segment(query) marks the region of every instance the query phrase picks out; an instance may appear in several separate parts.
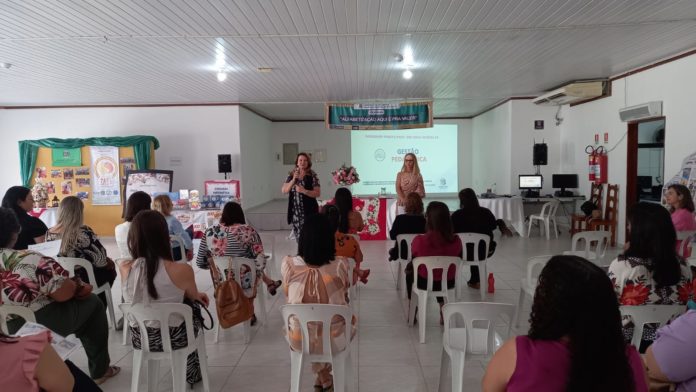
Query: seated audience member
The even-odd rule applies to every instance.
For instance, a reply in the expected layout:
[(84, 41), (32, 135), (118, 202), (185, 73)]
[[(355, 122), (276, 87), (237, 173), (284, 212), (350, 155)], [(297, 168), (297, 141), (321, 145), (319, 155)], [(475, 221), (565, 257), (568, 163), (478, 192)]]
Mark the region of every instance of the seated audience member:
[[(146, 210), (140, 212), (132, 219), (128, 237), (129, 253), (135, 258), (119, 265), (122, 279), (124, 300), (134, 304), (143, 303), (146, 295), (151, 303), (183, 303), (185, 297), (192, 301), (199, 301), (207, 307), (209, 300), (206, 294), (198, 291), (192, 267), (186, 263), (176, 263), (172, 260), (168, 228), (164, 218), (159, 212)], [(188, 343), (183, 318), (179, 316), (170, 316), (177, 319), (178, 325), (170, 320), (169, 333), (174, 349), (186, 347)], [(187, 359), (186, 380), (192, 386), (202, 379), (197, 351), (190, 354)], [(161, 328), (153, 326), (147, 326), (151, 351), (162, 351)], [(134, 320), (127, 320), (132, 337), (132, 343), (135, 348), (141, 348), (140, 330)], [(197, 337), (201, 327), (200, 320), (194, 317), (193, 322), (194, 333)]]
[(29, 188), (21, 186), (13, 186), (8, 189), (5, 194), (2, 201), (2, 207), (10, 209), (14, 211), (21, 227), (19, 235), (13, 249), (21, 250), (26, 249), (31, 245), (44, 242), (46, 233), (48, 228), (41, 220), (28, 214), (33, 208), (34, 199)]
[[(426, 210), (426, 233), (416, 236), (412, 243), (412, 257), (443, 256), (452, 256), (461, 257), (462, 253), (461, 241), (453, 232), (449, 209), (446, 204), (436, 201), (430, 202)], [(417, 287), (420, 289), (427, 289), (427, 270), (423, 265), (418, 269)], [(448, 289), (454, 288), (456, 275), (456, 269), (453, 265), (449, 267), (445, 278)], [(443, 271), (437, 270), (433, 272), (434, 286), (435, 289), (440, 289), (442, 284), (443, 276)], [(413, 283), (413, 267), (410, 267), (410, 273), (406, 273), (407, 293), (410, 300), (411, 290)], [(444, 305), (444, 300), (441, 296), (436, 298), (441, 307)], [(440, 323), (443, 324), (441, 309), (440, 310)]]
[[(423, 214), (423, 204), (422, 199), (418, 193), (412, 192), (407, 195), (404, 204), (405, 213), (396, 216), (389, 233), (391, 240), (396, 240), (397, 236), (403, 234), (420, 234), (425, 233), (426, 220)], [(395, 241), (394, 247), (389, 250), (389, 261), (397, 260), (400, 257), (404, 259), (407, 257), (406, 249), (402, 249), (402, 254), (398, 255), (398, 245)]]
[(352, 235), (343, 233), (337, 230), (342, 217), (337, 207), (333, 205), (325, 205), (322, 209), (322, 213), (326, 216), (329, 221), (331, 228), (335, 233), (335, 240), (336, 256), (351, 258), (355, 261), (355, 267), (353, 271), (352, 284), (355, 284), (359, 278), (362, 283), (366, 284), (370, 273), (369, 269), (362, 270), (360, 267), (363, 260), (363, 255), (359, 243)]
[(152, 201), (150, 196), (146, 193), (142, 191), (137, 191), (130, 195), (127, 201), (124, 216), (125, 221), (115, 227), (115, 239), (121, 255), (120, 256), (124, 258), (130, 258), (127, 241), (130, 226), (133, 219), (137, 213), (143, 210), (150, 210)]
[[(484, 259), (493, 255), (497, 246), (493, 236), (493, 230), (497, 228), (497, 223), (495, 218), (489, 209), (480, 206), (475, 192), (470, 188), (465, 188), (459, 192), (460, 209), (454, 212), (451, 217), (453, 228), (455, 233), (475, 233), (488, 235), (490, 239), (489, 244), (488, 254), (485, 254), (485, 250), (482, 243), (478, 250), (479, 254), (479, 259)], [(468, 286), (476, 289), (480, 289), (480, 276), (478, 266), (470, 266), (471, 275), (470, 280), (467, 282)], [(467, 249), (467, 253), (471, 255), (474, 249)], [(468, 261), (473, 261), (473, 257), (470, 257)]]
[[(608, 274), (613, 284), (615, 293), (621, 305), (678, 304), (686, 304), (689, 299), (691, 290), (691, 272), (685, 261), (676, 254), (675, 247), (676, 233), (668, 212), (665, 208), (657, 204), (642, 202), (633, 206), (628, 213), (629, 230), (628, 237), (629, 241), (624, 252), (610, 264)], [(655, 328), (648, 324), (645, 327), (640, 351), (655, 338)], [(625, 334), (628, 341), (634, 333), (630, 319), (625, 319)]]
[(676, 392), (696, 391), (696, 343), (696, 310), (691, 310), (657, 330), (655, 342), (647, 349), (645, 360), (649, 378), (658, 382), (673, 383), (677, 384)]
[[(68, 279), (68, 273), (55, 260), (35, 252), (12, 249), (21, 229), (13, 210), (0, 207), (0, 260), (0, 285), (2, 289), (2, 303), (12, 305), (25, 306), (34, 312), (36, 321), (62, 336), (75, 334), (82, 344), (87, 356), (90, 375), (98, 385), (119, 373), (120, 367), (109, 366), (108, 339), (109, 330), (104, 306), (97, 296), (91, 294), (92, 286), (83, 283), (80, 279)], [(12, 334), (24, 323), (20, 318), (8, 321), (8, 328)]]
[[(327, 217), (321, 214), (306, 217), (299, 238), (297, 256), (286, 256), (282, 263), (282, 275), (285, 282), (284, 288), (288, 304), (318, 303), (323, 304), (347, 305), (347, 291), (350, 285), (347, 262), (344, 258), (335, 256), (335, 239)], [(333, 391), (332, 367), (330, 363), (312, 363), (312, 369), (315, 374), (314, 391)], [(331, 324), (332, 350), (342, 350), (348, 342), (344, 333), (345, 320), (335, 317)], [(302, 351), (302, 335), (298, 320), (291, 318), (287, 332), (292, 350)], [(322, 353), (322, 338), (316, 326), (310, 324), (309, 329), (311, 338), (310, 351)], [(352, 332), (351, 341), (355, 333), (355, 328)], [(324, 347), (323, 352), (327, 352), (328, 348)], [(352, 324), (355, 326), (355, 317)]]
[[(184, 243), (186, 258), (188, 260), (193, 260), (193, 245), (191, 237), (184, 229), (180, 222), (171, 213), (173, 209), (173, 204), (168, 195), (157, 195), (152, 202), (152, 208), (162, 214), (167, 222), (170, 235), (175, 235), (179, 236), (183, 239)], [(175, 254), (175, 259), (179, 259)]]
[[(251, 226), (246, 223), (244, 213), (240, 205), (235, 202), (229, 202), (225, 204), (219, 224), (206, 229), (198, 250), (196, 261), (199, 268), (208, 269), (213, 256), (228, 256), (249, 258), (256, 260), (257, 285), (262, 280), (267, 286), (269, 293), (275, 295), (277, 289), (281, 287), (282, 281), (274, 281), (265, 274), (266, 262), (262, 241), (257, 231)], [(249, 290), (251, 286), (243, 284), (250, 279), (242, 279), (242, 286), (245, 290)]]
[[(674, 184), (669, 186), (665, 196), (671, 215), (672, 222), (676, 231), (689, 231), (696, 230), (696, 219), (694, 216), (694, 204), (691, 193), (686, 186), (679, 184)], [(681, 249), (682, 241), (678, 240), (676, 244), (677, 253), (686, 258), (690, 257), (690, 253), (688, 249)]]
[[(61, 245), (58, 256), (64, 257), (83, 258), (92, 264), (96, 282), (90, 282), (99, 286), (108, 283), (112, 286), (117, 276), (114, 262), (107, 256), (107, 252), (94, 232), (89, 226), (84, 225), (84, 206), (82, 201), (74, 196), (67, 196), (61, 201), (58, 213), (58, 220), (57, 225), (49, 229), (46, 235), (47, 241), (61, 240)], [(87, 273), (83, 268), (77, 268), (76, 273), (85, 282), (89, 281)], [(98, 295), (102, 303), (106, 306), (106, 295), (102, 293)]]
[(534, 297), (528, 334), (516, 337), (505, 342), (495, 354), (488, 365), (482, 384), (484, 392), (516, 391), (647, 391), (647, 381), (641, 359), (635, 348), (624, 342), (621, 327), (621, 318), (616, 297), (612, 290), (612, 284), (602, 269), (582, 258), (575, 256), (553, 256), (541, 272)]
[(361, 214), (358, 212), (353, 210), (353, 202), (352, 195), (349, 189), (342, 187), (336, 190), (334, 198), (334, 202), (340, 213), (340, 217), (338, 229), (339, 232), (347, 234), (349, 233), (353, 234), (362, 231), (364, 227), (364, 223)]

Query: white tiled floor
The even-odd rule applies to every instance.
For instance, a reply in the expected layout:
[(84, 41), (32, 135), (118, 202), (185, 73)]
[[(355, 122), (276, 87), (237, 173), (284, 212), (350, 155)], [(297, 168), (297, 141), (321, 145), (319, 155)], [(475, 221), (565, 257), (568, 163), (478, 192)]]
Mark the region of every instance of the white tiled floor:
[[(359, 391), (437, 391), (440, 371), (441, 343), (441, 328), (438, 324), (437, 306), (433, 302), (428, 311), (426, 344), (419, 344), (417, 328), (409, 328), (406, 319), (408, 303), (403, 294), (395, 290), (395, 265), (386, 261), (387, 249), (392, 245), (392, 241), (362, 241), (361, 246), (366, 260), (364, 267), (372, 270), (368, 285), (360, 286), (355, 309), (358, 315), (359, 325), (353, 348), (354, 367)], [(206, 334), (211, 391), (231, 390), (251, 392), (256, 391), (287, 391), (290, 375), (288, 348), (283, 336), (279, 307), (285, 302), (281, 292), (276, 297), (267, 297), (268, 325), (253, 328), (251, 344), (243, 345), (241, 328), (236, 327), (224, 332), (218, 345), (212, 342), (212, 333)], [(487, 296), (488, 301), (516, 304), (520, 279), (523, 275), (528, 257), (545, 254), (556, 254), (571, 247), (567, 233), (557, 240), (546, 241), (535, 232), (530, 239), (518, 237), (499, 239), (497, 252), (489, 262), (489, 271), (494, 273), (496, 292)], [(130, 347), (121, 345), (121, 333), (112, 330), (109, 345), (112, 363), (122, 367), (122, 373), (102, 386), (105, 391), (130, 391), (132, 356)], [(465, 391), (477, 391), (486, 366), (480, 361), (468, 361), (465, 374)], [(275, 262), (279, 263), (282, 255), (295, 254), (295, 242), (284, 239), (288, 232), (269, 232), (264, 234), (275, 237)], [(195, 268), (199, 290), (206, 291), (212, 298), (212, 287), (208, 271)], [(171, 390), (171, 375), (168, 363), (162, 363), (160, 390)], [(312, 391), (313, 378), (308, 367), (303, 376), (303, 390)], [(71, 358), (77, 365), (86, 368), (86, 359), (82, 351), (78, 351)], [(467, 289), (464, 300), (480, 301), (479, 291)], [(113, 239), (104, 237), (103, 241), (110, 254), (117, 254)], [(113, 290), (115, 299), (120, 298), (120, 285), (118, 281)], [(606, 260), (610, 261), (618, 250), (609, 250)], [(512, 333), (525, 333), (528, 327), (525, 322), (521, 328)], [(269, 265), (271, 274), (277, 276), (277, 269)], [(528, 314), (530, 301), (526, 300), (525, 310)], [(140, 390), (145, 390), (145, 385), (141, 383)], [(200, 383), (195, 389), (202, 390)]]

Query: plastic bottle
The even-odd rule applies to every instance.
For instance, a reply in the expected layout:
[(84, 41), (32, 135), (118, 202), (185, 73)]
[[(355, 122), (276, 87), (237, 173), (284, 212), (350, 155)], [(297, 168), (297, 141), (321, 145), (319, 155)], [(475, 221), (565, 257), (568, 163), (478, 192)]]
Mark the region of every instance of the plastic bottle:
[(488, 278), (488, 293), (494, 293), (495, 291), (495, 280), (493, 274), (494, 273), (489, 273)]

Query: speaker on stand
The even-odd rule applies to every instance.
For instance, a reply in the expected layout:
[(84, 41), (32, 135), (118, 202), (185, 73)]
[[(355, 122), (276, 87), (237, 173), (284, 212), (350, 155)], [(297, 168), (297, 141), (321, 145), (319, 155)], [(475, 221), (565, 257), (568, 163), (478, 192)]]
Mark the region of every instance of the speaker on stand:
[(218, 154), (218, 172), (220, 173), (224, 173), (224, 178), (227, 179), (227, 174), (232, 172), (231, 159), (231, 154)]

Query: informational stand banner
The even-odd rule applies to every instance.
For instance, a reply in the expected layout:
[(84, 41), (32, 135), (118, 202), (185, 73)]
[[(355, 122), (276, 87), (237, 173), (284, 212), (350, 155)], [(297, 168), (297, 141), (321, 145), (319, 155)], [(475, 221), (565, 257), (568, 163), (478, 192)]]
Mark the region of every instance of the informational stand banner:
[(328, 129), (361, 130), (386, 130), (420, 128), (428, 128), (433, 127), (432, 101), (422, 101), (418, 102), (386, 103), (381, 104), (377, 103), (362, 104), (344, 103), (326, 103), (325, 108), (325, 124)]
[(240, 199), (240, 189), (238, 180), (209, 180), (204, 182), (205, 188), (205, 196), (220, 196), (224, 198)]
[(167, 170), (134, 170), (128, 172), (124, 192), (126, 201), (130, 196), (130, 195), (138, 191), (143, 191), (151, 196), (160, 193), (172, 192), (173, 171)]
[(119, 165), (119, 152), (118, 147), (100, 146), (90, 146), (91, 164), (92, 170), (92, 205), (121, 205)]
[(682, 163), (680, 170), (674, 177), (664, 184), (663, 190), (662, 203), (666, 204), (665, 198), (664, 196), (669, 186), (675, 184), (680, 184), (686, 186), (690, 191), (692, 196), (696, 201), (696, 152), (695, 152), (685, 158)]

